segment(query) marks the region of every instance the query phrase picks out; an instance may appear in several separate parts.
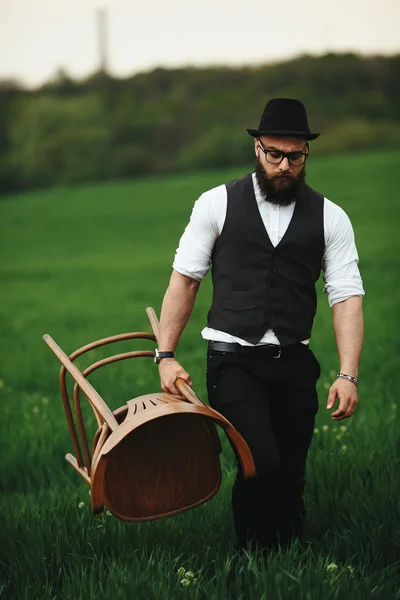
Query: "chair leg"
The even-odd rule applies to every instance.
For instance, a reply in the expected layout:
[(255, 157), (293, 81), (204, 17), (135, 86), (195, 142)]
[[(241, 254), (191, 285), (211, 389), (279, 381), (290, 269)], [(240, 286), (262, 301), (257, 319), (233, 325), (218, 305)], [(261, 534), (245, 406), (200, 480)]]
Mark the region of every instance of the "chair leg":
[(71, 465), (81, 476), (90, 486), (91, 484), (91, 480), (87, 471), (86, 467), (80, 467), (75, 457), (71, 454), (67, 454), (65, 457), (66, 461), (70, 463)]

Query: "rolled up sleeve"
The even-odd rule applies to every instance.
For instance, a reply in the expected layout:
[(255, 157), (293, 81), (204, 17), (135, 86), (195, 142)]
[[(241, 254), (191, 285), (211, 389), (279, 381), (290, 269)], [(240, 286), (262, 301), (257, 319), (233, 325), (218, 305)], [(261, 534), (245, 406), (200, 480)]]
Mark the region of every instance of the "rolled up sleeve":
[(325, 231), (326, 243), (322, 266), (324, 273), (324, 293), (327, 293), (330, 307), (353, 296), (364, 296), (365, 292), (358, 265), (359, 258), (355, 242), (354, 233), (349, 217), (340, 207), (325, 199)]
[(223, 222), (226, 212), (226, 190), (225, 186), (220, 186), (201, 195), (194, 205), (189, 222), (180, 240), (175, 256), (173, 264), (174, 270), (195, 280), (200, 281), (206, 276), (210, 268), (211, 256), (215, 242), (221, 230), (221, 221)]

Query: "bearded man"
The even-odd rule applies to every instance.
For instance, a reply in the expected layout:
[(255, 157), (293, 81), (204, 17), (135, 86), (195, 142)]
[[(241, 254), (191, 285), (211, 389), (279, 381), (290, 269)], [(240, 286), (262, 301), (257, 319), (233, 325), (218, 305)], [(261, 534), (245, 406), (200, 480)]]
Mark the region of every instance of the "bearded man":
[(320, 134), (310, 132), (305, 108), (299, 100), (275, 98), (266, 104), (258, 129), (246, 130), (254, 139), (256, 162), (255, 172), (206, 192), (197, 201), (176, 253), (171, 279), (162, 306), (157, 357), (162, 388), (165, 392), (177, 393), (174, 383), (179, 376), (191, 384), (190, 376), (175, 359), (175, 348), (191, 313), (200, 283), (212, 266), (213, 300), (202, 335), (208, 342), (207, 367), (207, 386), (210, 405), (225, 416), (244, 437), (254, 457), (257, 473), (255, 478), (245, 482), (239, 465), (232, 491), (233, 518), (239, 548), (244, 549), (251, 542), (268, 549), (285, 546), (302, 533), (305, 513), (304, 498), (306, 459), (313, 433), (318, 404), (316, 384), (321, 372), (320, 365), (310, 347), (311, 332), (317, 304), (315, 285), (322, 269), (329, 303), (332, 308), (334, 329), (340, 361), (340, 370), (329, 392), (327, 410), (340, 403), (331, 416), (334, 422), (350, 417), (357, 406), (358, 367), (363, 335), (362, 297), (364, 292), (358, 268), (358, 256), (351, 222), (342, 209), (305, 183), (305, 166), (310, 142)]

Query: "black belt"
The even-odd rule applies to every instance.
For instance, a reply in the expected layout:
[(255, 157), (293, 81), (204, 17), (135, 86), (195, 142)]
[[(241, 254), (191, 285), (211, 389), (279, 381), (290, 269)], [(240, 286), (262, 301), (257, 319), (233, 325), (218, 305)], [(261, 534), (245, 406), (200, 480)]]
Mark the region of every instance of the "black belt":
[(208, 348), (210, 351), (214, 351), (226, 353), (234, 353), (269, 358), (280, 358), (282, 352), (282, 348), (280, 345), (272, 344), (265, 344), (257, 346), (244, 346), (237, 343), (232, 343), (213, 341), (209, 341)]

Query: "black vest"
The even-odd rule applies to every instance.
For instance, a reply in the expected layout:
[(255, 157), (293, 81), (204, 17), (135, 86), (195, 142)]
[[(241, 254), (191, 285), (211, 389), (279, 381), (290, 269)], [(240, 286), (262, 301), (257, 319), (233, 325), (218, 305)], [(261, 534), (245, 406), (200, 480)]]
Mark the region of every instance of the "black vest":
[(315, 286), (320, 274), (325, 245), (323, 215), (324, 197), (305, 184), (297, 196), (293, 217), (283, 237), (275, 248), (271, 242), (262, 220), (255, 196), (252, 178), (250, 174), (227, 184), (227, 212), (223, 229), (214, 246), (212, 257), (213, 301), (208, 316), (208, 326), (235, 336), (254, 344), (258, 343), (268, 329), (272, 327), (282, 346), (310, 338), (317, 305)]

